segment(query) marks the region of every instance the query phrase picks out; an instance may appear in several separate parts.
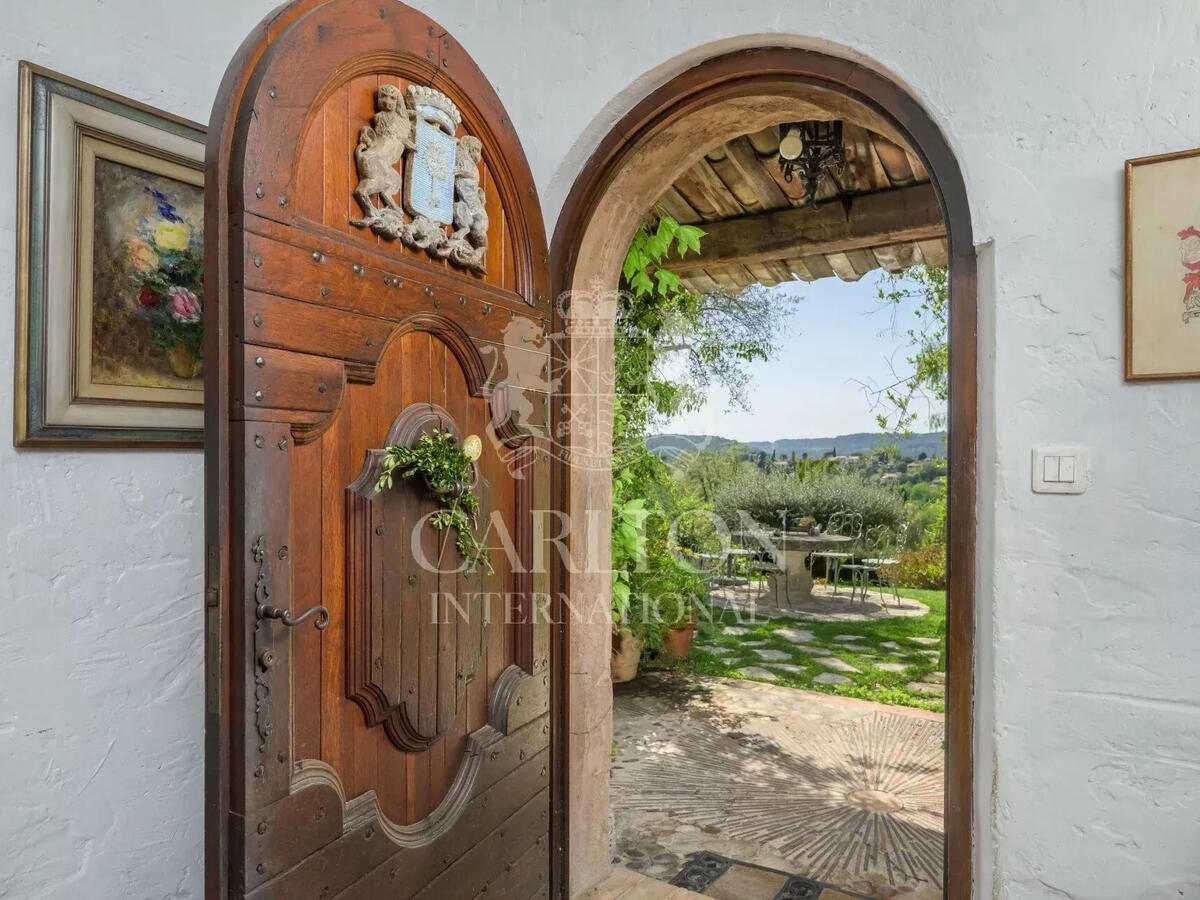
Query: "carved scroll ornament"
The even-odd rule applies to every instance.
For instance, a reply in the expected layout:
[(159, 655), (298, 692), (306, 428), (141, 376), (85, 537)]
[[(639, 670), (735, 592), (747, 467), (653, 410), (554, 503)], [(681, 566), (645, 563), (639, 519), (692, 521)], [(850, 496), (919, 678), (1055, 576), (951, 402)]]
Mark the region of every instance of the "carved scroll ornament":
[[(363, 218), (351, 219), (351, 224), (390, 239), (398, 239), (409, 248), (425, 250), (431, 257), (448, 260), (455, 266), (484, 275), (489, 227), (484, 188), (480, 185), (481, 140), (473, 135), (455, 136), (462, 117), (452, 99), (432, 88), (410, 84), (406, 98), (395, 85), (382, 85), (375, 94), (376, 111), (370, 124), (361, 127), (354, 154), (359, 180), (353, 194), (363, 211)], [(403, 209), (395, 197), (403, 189)]]

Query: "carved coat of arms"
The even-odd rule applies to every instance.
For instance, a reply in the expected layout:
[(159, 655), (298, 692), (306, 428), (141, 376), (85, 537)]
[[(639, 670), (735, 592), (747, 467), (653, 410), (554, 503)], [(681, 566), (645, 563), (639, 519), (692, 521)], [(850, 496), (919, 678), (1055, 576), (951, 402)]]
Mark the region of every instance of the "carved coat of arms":
[[(488, 220), (484, 190), (480, 183), (481, 140), (473, 135), (455, 136), (462, 117), (454, 102), (441, 92), (425, 86), (409, 85), (406, 98), (395, 85), (383, 85), (376, 91), (373, 121), (361, 128), (354, 154), (359, 180), (353, 193), (364, 214), (350, 224), (401, 242), (464, 269), (483, 274), (488, 243)], [(395, 197), (403, 189), (403, 209)]]

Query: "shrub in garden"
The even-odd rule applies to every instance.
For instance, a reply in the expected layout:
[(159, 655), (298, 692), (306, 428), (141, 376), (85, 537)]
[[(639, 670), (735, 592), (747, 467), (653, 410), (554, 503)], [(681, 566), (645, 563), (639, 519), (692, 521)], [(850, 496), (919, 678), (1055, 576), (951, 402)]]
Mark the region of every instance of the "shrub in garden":
[(902, 551), (899, 557), (899, 563), (889, 575), (900, 587), (917, 589), (944, 590), (946, 586), (946, 548), (941, 545), (929, 545), (919, 549)]
[(865, 528), (885, 526), (895, 529), (903, 522), (905, 515), (903, 503), (895, 493), (882, 486), (866, 482), (853, 475), (836, 475), (806, 478), (802, 481), (785, 473), (767, 472), (746, 466), (714, 496), (714, 509), (734, 530), (744, 527), (744, 515), (763, 527), (780, 528), (782, 510), (790, 524), (809, 516), (825, 527), (839, 509), (862, 514)]

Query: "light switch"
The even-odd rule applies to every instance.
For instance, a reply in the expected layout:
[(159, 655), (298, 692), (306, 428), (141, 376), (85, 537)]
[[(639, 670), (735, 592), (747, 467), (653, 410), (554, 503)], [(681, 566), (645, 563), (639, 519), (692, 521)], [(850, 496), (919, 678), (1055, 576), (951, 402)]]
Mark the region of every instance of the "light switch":
[(1053, 456), (1045, 456), (1043, 459), (1043, 480), (1048, 483), (1057, 483), (1060, 479), (1060, 461), (1061, 457)]
[(1058, 458), (1058, 481), (1061, 483), (1070, 483), (1075, 481), (1075, 456), (1063, 455)]
[(1079, 494), (1086, 490), (1087, 482), (1087, 448), (1074, 447), (1048, 446), (1033, 449), (1031, 470), (1032, 490), (1036, 493)]

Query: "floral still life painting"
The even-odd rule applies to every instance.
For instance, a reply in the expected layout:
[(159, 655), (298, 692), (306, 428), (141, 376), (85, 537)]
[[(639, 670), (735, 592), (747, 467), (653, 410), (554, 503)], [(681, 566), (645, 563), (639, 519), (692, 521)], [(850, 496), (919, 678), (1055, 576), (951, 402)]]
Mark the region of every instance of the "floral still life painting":
[(196, 447), (202, 439), (204, 415), (203, 328), (204, 127), (24, 61), (20, 65), (17, 252), (17, 315), (14, 439), (16, 446)]
[(202, 188), (105, 159), (97, 159), (95, 176), (91, 356), (91, 378), (95, 383), (202, 390), (203, 301)]

